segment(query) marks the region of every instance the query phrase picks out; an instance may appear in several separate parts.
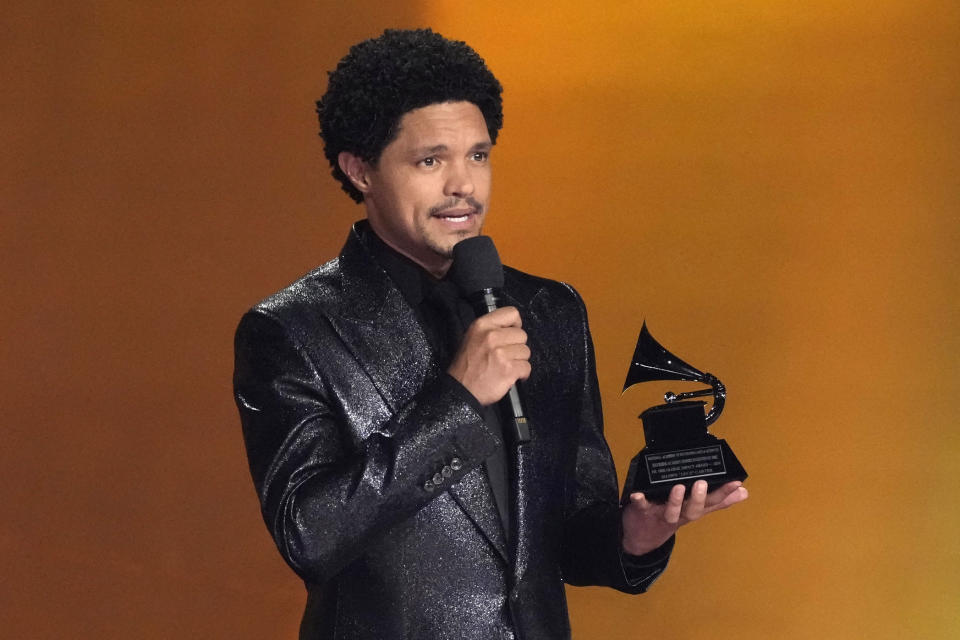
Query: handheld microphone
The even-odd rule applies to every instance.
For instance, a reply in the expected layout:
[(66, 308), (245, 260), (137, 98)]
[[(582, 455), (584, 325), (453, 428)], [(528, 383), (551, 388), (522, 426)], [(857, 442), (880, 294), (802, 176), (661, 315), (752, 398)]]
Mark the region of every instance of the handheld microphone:
[[(471, 303), (477, 316), (492, 312), (500, 306), (500, 292), (504, 282), (502, 262), (490, 236), (477, 236), (462, 240), (453, 247), (453, 262), (449, 274), (450, 280), (455, 283), (463, 296)], [(530, 432), (518, 389), (517, 384), (513, 384), (500, 404), (509, 418), (507, 430), (515, 444), (521, 444), (530, 441)]]

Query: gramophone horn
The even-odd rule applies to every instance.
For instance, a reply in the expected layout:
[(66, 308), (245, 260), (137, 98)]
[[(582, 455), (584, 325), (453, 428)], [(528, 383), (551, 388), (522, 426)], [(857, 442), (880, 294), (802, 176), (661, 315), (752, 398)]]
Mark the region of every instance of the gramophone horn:
[(650, 333), (644, 320), (638, 339), (634, 355), (623, 387), (624, 391), (635, 383), (657, 380), (681, 380), (701, 382), (705, 382), (705, 374), (696, 368), (674, 355), (657, 342)]
[(679, 380), (699, 382), (711, 385), (711, 389), (675, 394), (668, 392), (664, 397), (668, 404), (681, 400), (713, 394), (714, 403), (705, 418), (706, 426), (712, 424), (724, 409), (726, 392), (725, 387), (721, 381), (711, 374), (702, 372), (668, 351), (653, 338), (644, 321), (638, 339), (635, 351), (623, 389), (624, 391), (635, 383), (657, 380)]

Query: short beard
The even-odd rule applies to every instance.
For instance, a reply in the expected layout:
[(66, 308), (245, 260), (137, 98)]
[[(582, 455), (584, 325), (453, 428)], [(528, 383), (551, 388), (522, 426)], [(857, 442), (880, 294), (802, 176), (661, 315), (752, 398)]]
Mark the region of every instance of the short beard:
[[(484, 206), (477, 200), (469, 196), (462, 198), (451, 198), (444, 202), (429, 209), (428, 212), (430, 216), (435, 216), (440, 214), (446, 210), (455, 208), (463, 202), (473, 208), (476, 215), (481, 216), (484, 212)], [(428, 248), (436, 254), (446, 259), (452, 259), (453, 255), (453, 247), (456, 242), (447, 247), (442, 246), (433, 242), (426, 234), (424, 228), (419, 231), (426, 238)], [(472, 232), (464, 230), (456, 233), (458, 242), (471, 236)], [(482, 223), (478, 233), (482, 233)]]
[[(444, 247), (434, 243), (428, 239), (428, 247), (435, 253), (447, 259), (452, 259), (453, 255), (453, 247), (458, 242), (471, 236), (473, 232), (469, 231), (461, 231), (457, 233), (457, 242), (453, 243), (450, 247)], [(478, 230), (478, 234), (482, 232), (482, 228)]]

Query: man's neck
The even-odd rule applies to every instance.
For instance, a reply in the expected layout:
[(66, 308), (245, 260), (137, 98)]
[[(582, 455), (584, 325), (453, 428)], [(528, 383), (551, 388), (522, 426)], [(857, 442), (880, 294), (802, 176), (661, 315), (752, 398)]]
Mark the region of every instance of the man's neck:
[(388, 239), (388, 235), (377, 230), (368, 216), (368, 224), (370, 229), (382, 243), (395, 252), (403, 256), (417, 265), (438, 280), (443, 278), (449, 270), (452, 264), (452, 258), (445, 257), (430, 251), (428, 253), (430, 257), (426, 259), (422, 256), (414, 255)]

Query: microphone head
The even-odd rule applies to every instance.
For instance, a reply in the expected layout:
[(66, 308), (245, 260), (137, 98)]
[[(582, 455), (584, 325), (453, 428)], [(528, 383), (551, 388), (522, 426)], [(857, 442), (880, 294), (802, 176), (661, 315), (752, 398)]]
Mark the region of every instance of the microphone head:
[(492, 240), (489, 236), (477, 236), (462, 240), (453, 247), (453, 261), (449, 274), (449, 278), (458, 288), (463, 296), (468, 297), (485, 289), (502, 289), (504, 281), (503, 270), (501, 260)]

